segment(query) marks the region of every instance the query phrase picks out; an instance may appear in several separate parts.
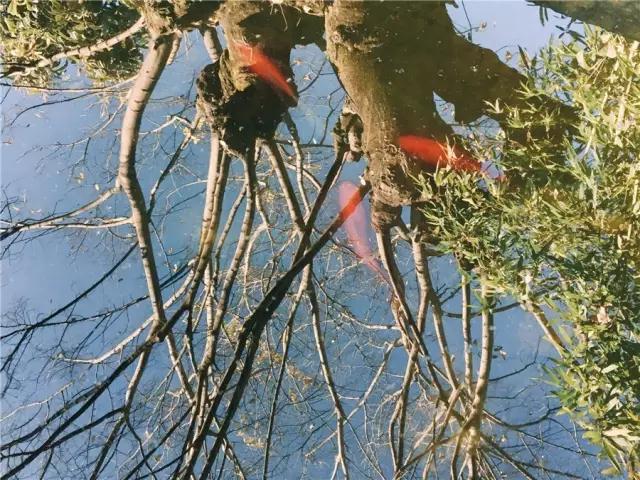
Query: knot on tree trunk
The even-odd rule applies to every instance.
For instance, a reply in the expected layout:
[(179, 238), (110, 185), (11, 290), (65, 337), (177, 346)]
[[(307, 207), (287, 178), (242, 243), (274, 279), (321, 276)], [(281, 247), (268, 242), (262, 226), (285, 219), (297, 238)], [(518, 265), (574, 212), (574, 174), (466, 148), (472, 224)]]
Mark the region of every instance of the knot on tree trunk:
[(229, 55), (229, 51), (225, 50), (221, 56), (219, 62), (208, 65), (202, 70), (197, 80), (197, 107), (213, 131), (219, 134), (223, 146), (231, 153), (242, 155), (251, 147), (257, 138), (272, 138), (278, 126), (292, 101), (280, 95), (270, 86), (244, 68), (233, 63)]
[(355, 162), (359, 161), (363, 153), (362, 139), (363, 131), (363, 124), (360, 116), (354, 111), (352, 101), (347, 97), (343, 109), (334, 129), (334, 134), (338, 143), (348, 146), (344, 160), (350, 162)]

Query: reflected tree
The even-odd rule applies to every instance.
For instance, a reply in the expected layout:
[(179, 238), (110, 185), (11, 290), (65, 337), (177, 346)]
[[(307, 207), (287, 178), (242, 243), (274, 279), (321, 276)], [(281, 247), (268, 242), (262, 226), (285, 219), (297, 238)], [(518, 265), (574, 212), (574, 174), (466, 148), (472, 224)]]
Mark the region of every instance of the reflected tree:
[[(285, 2), (161, 2), (141, 1), (32, 4), (9, 1), (3, 18), (6, 86), (75, 96), (42, 104), (96, 97), (105, 107), (104, 119), (86, 138), (73, 143), (115, 150), (118, 161), (108, 165), (109, 188), (67, 210), (15, 218), (24, 206), (7, 186), (2, 211), (2, 254), (6, 259), (76, 230), (88, 245), (110, 244), (114, 261), (59, 307), (36, 315), (24, 302), (6, 310), (3, 320), (3, 478), (369, 478), (601, 478), (597, 446), (612, 461), (608, 472), (634, 478), (638, 460), (638, 209), (637, 115), (639, 106), (637, 44), (596, 29), (531, 59), (523, 55), (521, 71), (503, 64), (495, 54), (459, 36), (443, 3)], [(498, 345), (496, 338), (519, 306), (555, 351), (551, 360), (536, 350), (526, 362), (498, 375), (494, 365), (518, 347)], [(324, 77), (332, 77), (345, 98), (326, 112), (314, 105), (324, 139), (333, 123), (333, 143), (308, 141), (302, 96)], [(182, 47), (199, 41), (210, 59), (179, 99), (158, 95)], [(305, 86), (295, 81), (289, 55), (297, 46), (312, 44), (327, 52), (325, 61), (312, 68)], [(347, 163), (362, 158), (368, 163), (360, 186), (336, 186)], [(124, 270), (134, 265), (144, 292), (136, 296), (117, 288)], [(78, 66), (97, 84), (65, 88), (67, 61)], [(369, 250), (363, 200), (369, 193), (377, 254)], [(195, 224), (193, 234), (177, 243), (174, 232), (181, 217)], [(528, 369), (545, 368), (556, 397)], [(178, 194), (194, 184), (199, 192), (181, 201)], [(442, 103), (455, 107), (455, 121), (445, 118)], [(43, 29), (42, 41), (24, 48)], [(610, 88), (593, 92), (596, 81)], [(340, 189), (338, 208), (331, 198)], [(345, 224), (348, 242), (338, 231)]]

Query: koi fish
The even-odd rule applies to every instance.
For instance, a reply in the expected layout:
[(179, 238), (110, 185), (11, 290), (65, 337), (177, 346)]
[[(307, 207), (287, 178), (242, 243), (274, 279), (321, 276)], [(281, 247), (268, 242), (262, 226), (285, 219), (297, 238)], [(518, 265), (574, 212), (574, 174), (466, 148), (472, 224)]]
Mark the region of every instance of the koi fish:
[(236, 46), (236, 50), (239, 54), (241, 60), (249, 69), (253, 73), (272, 87), (297, 103), (298, 98), (296, 93), (281, 71), (269, 57), (265, 55), (259, 47), (238, 43)]
[(342, 182), (338, 188), (338, 196), (341, 209), (340, 216), (345, 219), (343, 225), (350, 243), (354, 250), (356, 255), (375, 273), (381, 276), (382, 279), (386, 280), (386, 276), (374, 256), (369, 245), (367, 230), (367, 224), (365, 211), (360, 201), (361, 199), (357, 186), (350, 182)]
[(453, 169), (471, 172), (481, 172), (482, 168), (480, 163), (464, 150), (456, 146), (450, 147), (432, 139), (413, 135), (399, 136), (398, 143), (399, 147), (408, 155), (417, 158), (433, 169), (438, 167), (451, 166)]

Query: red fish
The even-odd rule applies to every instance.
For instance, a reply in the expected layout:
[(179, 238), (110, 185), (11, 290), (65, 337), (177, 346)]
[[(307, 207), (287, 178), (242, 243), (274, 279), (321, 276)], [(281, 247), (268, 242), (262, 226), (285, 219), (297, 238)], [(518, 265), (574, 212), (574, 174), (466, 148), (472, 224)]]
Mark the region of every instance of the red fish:
[(338, 190), (339, 203), (341, 207), (340, 217), (346, 218), (343, 224), (347, 234), (348, 239), (356, 254), (373, 272), (381, 276), (382, 279), (386, 280), (386, 276), (374, 256), (369, 245), (365, 210), (360, 201), (361, 199), (357, 186), (350, 182), (344, 182), (339, 185)]
[(399, 136), (398, 143), (399, 147), (408, 155), (419, 159), (432, 168), (451, 166), (453, 169), (471, 172), (482, 172), (481, 164), (467, 152), (461, 148), (455, 146), (451, 147), (442, 144), (436, 140), (424, 137), (412, 135)]
[(236, 49), (242, 62), (248, 67), (250, 71), (256, 75), (272, 87), (297, 102), (297, 95), (292, 86), (287, 80), (280, 70), (269, 57), (265, 55), (259, 47), (240, 43), (236, 43)]

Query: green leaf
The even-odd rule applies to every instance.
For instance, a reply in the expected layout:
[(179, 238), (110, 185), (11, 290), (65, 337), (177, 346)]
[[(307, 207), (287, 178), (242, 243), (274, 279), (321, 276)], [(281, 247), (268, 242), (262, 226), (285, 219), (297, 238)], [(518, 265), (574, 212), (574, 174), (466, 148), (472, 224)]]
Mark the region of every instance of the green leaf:
[(576, 59), (578, 63), (579, 66), (586, 70), (590, 69), (589, 68), (585, 60), (584, 56), (584, 52), (585, 51), (581, 50), (576, 54)]
[(621, 474), (621, 471), (617, 469), (614, 465), (610, 467), (606, 468), (601, 471), (601, 474), (605, 476), (612, 476)]
[(19, 16), (18, 7), (18, 1), (16, 0), (11, 0), (7, 8), (7, 11), (10, 15), (18, 17)]

